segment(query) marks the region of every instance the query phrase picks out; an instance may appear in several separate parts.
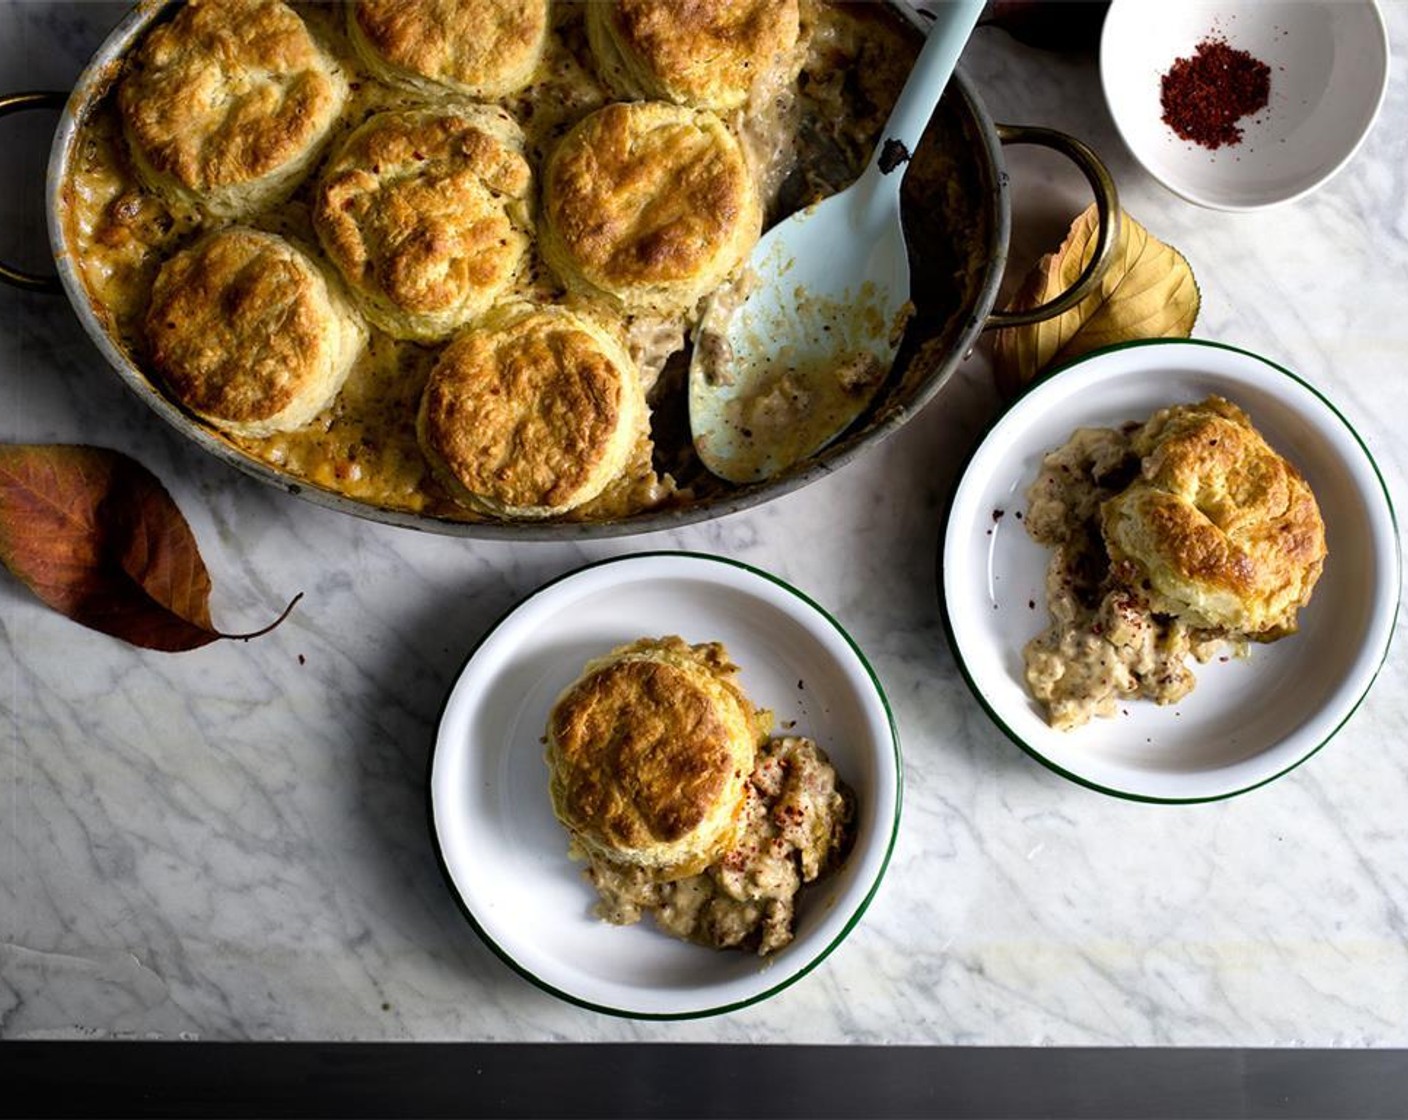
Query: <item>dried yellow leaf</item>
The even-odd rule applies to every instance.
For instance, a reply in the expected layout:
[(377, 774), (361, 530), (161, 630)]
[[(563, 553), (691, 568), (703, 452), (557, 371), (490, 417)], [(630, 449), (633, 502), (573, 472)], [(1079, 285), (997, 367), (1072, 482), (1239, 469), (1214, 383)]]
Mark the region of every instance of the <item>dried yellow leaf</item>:
[[(1104, 346), (1139, 339), (1189, 337), (1200, 307), (1200, 293), (1188, 261), (1176, 250), (1155, 238), (1138, 222), (1124, 212), (1117, 249), (1098, 288), (1069, 311), (1036, 324), (1000, 329), (994, 338), (994, 369), (1000, 388), (1012, 394), (1044, 370)], [(1073, 285), (1093, 256), (1098, 232), (1098, 215), (1093, 205), (1074, 221), (1061, 248), (1042, 257), (1007, 306), (1009, 310), (1029, 310), (1051, 299)]]

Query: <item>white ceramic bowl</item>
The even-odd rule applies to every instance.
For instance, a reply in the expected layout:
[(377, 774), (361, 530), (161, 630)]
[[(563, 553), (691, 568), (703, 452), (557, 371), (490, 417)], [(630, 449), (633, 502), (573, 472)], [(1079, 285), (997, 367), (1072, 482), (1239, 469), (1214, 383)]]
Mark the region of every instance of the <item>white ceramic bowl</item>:
[[(899, 823), (902, 772), (897, 735), (884, 693), (860, 651), (832, 617), (801, 593), (766, 573), (720, 557), (674, 552), (638, 554), (586, 567), (541, 588), (506, 615), (473, 651), (445, 704), (429, 774), (432, 827), (444, 872), (468, 919), (490, 947), (525, 978), (565, 1000), (603, 1012), (640, 1018), (677, 1019), (721, 1013), (760, 1001), (790, 985), (822, 961), (858, 922), (883, 877)], [(550, 809), (543, 741), (550, 706), (589, 659), (635, 638), (677, 634), (692, 642), (722, 640), (741, 671), (741, 683), (753, 702), (774, 712), (777, 727), (814, 738), (858, 797), (857, 838), (844, 866), (799, 895), (796, 939), (767, 958), (686, 944), (657, 931), (648, 917), (633, 927), (610, 926), (591, 915), (595, 894), (566, 854), (567, 837)]]
[[(1289, 371), (1248, 352), (1207, 342), (1157, 341), (1105, 350), (1076, 361), (1035, 384), (1001, 417), (976, 449), (956, 488), (943, 536), (942, 598), (945, 620), (958, 662), (974, 693), (1000, 727), (1032, 756), (1065, 776), (1093, 788), (1132, 799), (1175, 802), (1212, 800), (1240, 793), (1270, 781), (1308, 758), (1334, 735), (1363, 699), (1388, 651), (1398, 605), (1401, 563), (1394, 514), (1383, 482), (1366, 448), (1342, 416), (1314, 388)], [(1118, 715), (1064, 733), (1050, 728), (1024, 683), (1022, 647), (1048, 624), (1044, 575), (1050, 551), (1030, 538), (1017, 514), (1027, 508), (1025, 495), (1045, 453), (1063, 444), (1078, 426), (1108, 426), (1145, 418), (1162, 406), (1200, 400), (1214, 392), (1242, 406), (1271, 445), (1298, 466), (1314, 489), (1326, 523), (1329, 557), (1310, 604), (1300, 612), (1300, 632), (1275, 643), (1252, 646), (1248, 658), (1194, 665), (1197, 687), (1176, 706), (1131, 700)]]
[[(1374, 0), (1180, 0), (1156, 4), (1142, 0), (1112, 0), (1104, 23), (1099, 56), (1104, 93), (1118, 131), (1139, 162), (1166, 187), (1193, 203), (1224, 210), (1254, 210), (1300, 198), (1326, 181), (1355, 154), (1378, 114), (1388, 83), (1389, 45), (1383, 18)], [(1200, 41), (1219, 36), (1271, 66), (1270, 102), (1263, 111), (1242, 121), (1244, 136), (1242, 143), (1213, 150), (1182, 139), (1162, 120), (1161, 77), (1178, 58), (1191, 57)]]

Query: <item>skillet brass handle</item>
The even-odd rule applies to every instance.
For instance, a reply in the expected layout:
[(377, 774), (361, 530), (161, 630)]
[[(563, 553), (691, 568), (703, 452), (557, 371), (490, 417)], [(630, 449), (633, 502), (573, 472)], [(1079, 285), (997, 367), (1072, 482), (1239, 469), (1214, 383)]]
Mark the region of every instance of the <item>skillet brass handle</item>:
[[(63, 109), (68, 99), (68, 94), (53, 92), (25, 92), (0, 97), (0, 117), (30, 109)], [(0, 260), (0, 281), (25, 290), (48, 293), (58, 293), (63, 290), (57, 276), (38, 275), (16, 268)]]
[(1050, 148), (1069, 158), (1085, 176), (1095, 195), (1098, 220), (1097, 243), (1091, 260), (1072, 286), (1054, 298), (1032, 309), (1021, 311), (992, 311), (984, 324), (984, 329), (1000, 328), (1027, 325), (1055, 317), (1070, 309), (1086, 298), (1101, 280), (1117, 248), (1121, 214), (1116, 187), (1112, 176), (1094, 151), (1081, 141), (1065, 133), (1046, 128), (997, 124), (996, 129), (999, 141), (1004, 144), (1032, 144)]

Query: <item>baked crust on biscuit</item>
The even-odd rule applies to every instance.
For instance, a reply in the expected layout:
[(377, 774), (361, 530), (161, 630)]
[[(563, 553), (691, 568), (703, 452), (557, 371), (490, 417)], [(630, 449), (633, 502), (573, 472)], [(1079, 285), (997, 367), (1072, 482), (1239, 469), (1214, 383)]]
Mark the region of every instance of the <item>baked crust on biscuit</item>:
[(549, 29), (548, 0), (359, 0), (349, 8), (349, 37), (362, 60), (379, 79), (434, 97), (448, 91), (475, 99), (492, 100), (513, 94), (531, 83), (544, 51)]
[(332, 402), (366, 343), (366, 329), (360, 317), (312, 258), (274, 234), (241, 227), (230, 227), (212, 234), (168, 260), (157, 275), (145, 324), (151, 361), (180, 403), (214, 425), (240, 436), (261, 437), (303, 426)]
[(738, 143), (715, 113), (656, 102), (612, 103), (578, 122), (550, 155), (544, 177), (540, 244), (545, 260), (569, 290), (607, 300), (628, 313), (654, 312), (668, 315), (691, 311), (701, 298), (721, 284), (745, 258), (758, 237), (762, 216), (756, 188)]
[(1102, 507), (1103, 535), (1113, 564), (1132, 566), (1126, 581), (1133, 586), (1147, 578), (1155, 595), (1154, 605), (1190, 622), (1267, 640), (1295, 631), (1297, 611), (1308, 602), (1327, 555), (1324, 522), (1311, 489), (1296, 468), (1267, 444), (1241, 408), (1215, 395), (1198, 404), (1176, 406), (1159, 411), (1132, 437), (1132, 450), (1142, 459), (1141, 476)]
[(430, 341), (445, 337), (482, 314), (512, 285), (526, 261), (532, 240), (531, 177), (518, 124), (502, 109), (467, 105), (454, 108), (382, 112), (368, 119), (343, 142), (322, 175), (316, 194), (314, 220), (321, 243), (369, 319), (395, 337)]
[(622, 97), (666, 100), (678, 104), (724, 111), (744, 106), (755, 89), (766, 89), (769, 82), (794, 78), (803, 60), (799, 44), (799, 5), (797, 0), (601, 0), (587, 5), (586, 24), (590, 43), (602, 77)]
[(730, 847), (738, 831), (758, 747), (766, 737), (770, 714), (756, 710), (738, 685), (737, 671), (720, 642), (691, 645), (678, 636), (634, 641), (588, 663), (576, 681), (556, 700), (548, 722), (547, 753), (553, 810), (575, 840), (590, 854), (614, 864), (647, 868), (661, 881), (697, 873)]
[(598, 322), (562, 307), (513, 302), (497, 306), (481, 322), (458, 335), (441, 355), (426, 386), (417, 420), (418, 438), (429, 463), (456, 499), (466, 506), (503, 518), (543, 518), (564, 514), (597, 496), (622, 473), (646, 432), (648, 420), (644, 393), (635, 366), (621, 341)]
[(300, 17), (281, 0), (189, 0), (169, 22), (154, 27), (131, 58), (118, 90), (118, 102), (134, 165), (148, 186), (168, 199), (200, 207), (219, 217), (240, 218), (291, 193), (314, 162), (349, 93), (345, 79), (313, 39)]

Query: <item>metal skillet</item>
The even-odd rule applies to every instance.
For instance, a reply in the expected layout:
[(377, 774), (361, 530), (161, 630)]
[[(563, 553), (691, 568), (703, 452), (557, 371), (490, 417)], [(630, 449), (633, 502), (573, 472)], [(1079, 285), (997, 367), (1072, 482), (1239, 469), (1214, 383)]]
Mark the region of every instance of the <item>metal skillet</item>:
[[(695, 496), (682, 503), (606, 520), (556, 520), (548, 522), (471, 521), (385, 507), (321, 488), (258, 459), (176, 405), (108, 327), (84, 285), (64, 214), (64, 194), (81, 126), (113, 84), (127, 53), (169, 6), (154, 0), (133, 7), (91, 59), (71, 93), (23, 93), (0, 98), (0, 115), (35, 108), (61, 109), (48, 166), (46, 208), (57, 277), (39, 276), (0, 263), (0, 281), (23, 288), (64, 294), (97, 348), (131, 390), (177, 431), (232, 467), (318, 505), (382, 523), (468, 538), (510, 540), (568, 540), (615, 537), (675, 528), (751, 508), (798, 489), (842, 467), (896, 431), (935, 398), (984, 329), (1043, 320), (1073, 306), (1097, 284), (1112, 250), (1120, 212), (1113, 182), (1097, 156), (1078, 139), (1052, 130), (994, 123), (961, 69), (952, 78), (907, 177), (904, 205), (914, 256), (912, 266), (918, 310), (911, 321), (893, 371), (864, 413), (833, 443), (782, 473), (757, 483), (731, 485), (686, 462), (665, 464)], [(1003, 146), (1035, 143), (1071, 158), (1093, 188), (1105, 235), (1092, 263), (1072, 288), (1042, 307), (1015, 315), (993, 310), (1007, 261), (1012, 215)], [(926, 27), (924, 16), (896, 2), (889, 8), (919, 36)], [(930, 174), (922, 173), (926, 150), (932, 152)], [(672, 417), (660, 414), (656, 422), (668, 426)]]

